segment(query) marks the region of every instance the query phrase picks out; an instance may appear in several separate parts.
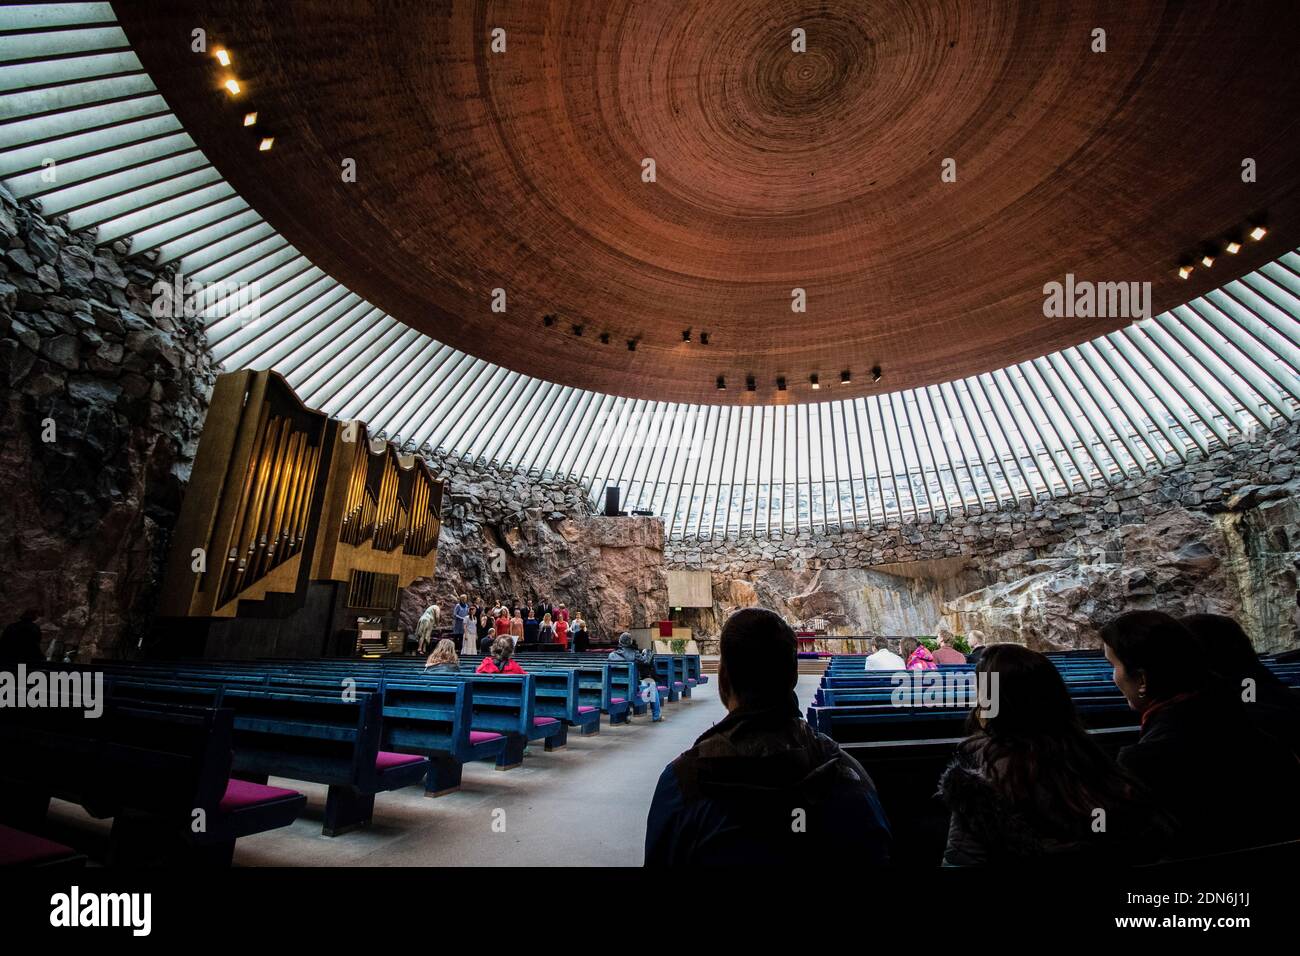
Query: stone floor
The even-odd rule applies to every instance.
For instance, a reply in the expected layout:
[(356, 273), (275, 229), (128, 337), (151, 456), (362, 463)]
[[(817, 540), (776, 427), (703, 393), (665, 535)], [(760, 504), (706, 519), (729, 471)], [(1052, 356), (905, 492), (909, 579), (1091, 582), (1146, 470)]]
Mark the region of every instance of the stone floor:
[[(656, 725), (641, 717), (631, 725), (604, 727), (599, 735), (585, 738), (570, 734), (568, 748), (550, 755), (536, 745), (521, 768), (501, 773), (485, 762), (466, 765), (460, 792), (428, 799), (420, 786), (378, 795), (372, 826), (333, 839), (320, 834), (326, 787), (272, 777), (271, 783), (304, 791), (308, 797), (307, 812), (289, 827), (239, 840), (235, 858), (236, 866), (470, 866), (641, 865), (647, 811), (662, 768), (724, 715), (714, 678), (689, 700), (666, 706), (664, 720)], [(94, 821), (76, 807), (55, 800), (50, 815), (53, 826), (74, 840), (74, 831), (84, 841), (88, 828), (106, 836), (108, 821)], [(798, 690), (801, 707), (806, 709), (819, 680), (800, 676)], [(494, 819), (504, 818), (504, 833), (493, 829)]]

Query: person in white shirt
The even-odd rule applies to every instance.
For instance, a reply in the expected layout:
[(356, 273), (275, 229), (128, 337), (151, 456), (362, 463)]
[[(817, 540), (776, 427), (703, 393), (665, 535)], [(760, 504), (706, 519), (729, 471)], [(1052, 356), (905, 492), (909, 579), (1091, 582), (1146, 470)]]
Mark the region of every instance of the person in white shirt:
[(898, 671), (905, 670), (905, 663), (902, 657), (890, 650), (884, 639), (873, 639), (871, 643), (873, 653), (867, 656), (864, 670), (869, 671)]

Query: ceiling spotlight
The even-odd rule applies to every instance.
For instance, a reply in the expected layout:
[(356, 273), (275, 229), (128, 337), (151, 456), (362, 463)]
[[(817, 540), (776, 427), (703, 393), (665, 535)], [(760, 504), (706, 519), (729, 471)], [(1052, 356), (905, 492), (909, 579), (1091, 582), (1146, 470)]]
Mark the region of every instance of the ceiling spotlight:
[(584, 326), (580, 324), (572, 324), (571, 327), (572, 335), (579, 337), (583, 336)]
[(700, 335), (700, 344), (705, 345), (709, 344), (709, 332), (701, 332)]
[(542, 319), (544, 327), (551, 327), (554, 325), (556, 317), (551, 314), (545, 314)]
[(683, 342), (689, 343), (691, 340), (691, 331), (688, 327), (688, 329), (682, 331), (682, 338)]
[(877, 383), (881, 381), (882, 377), (882, 371), (880, 365), (875, 365), (871, 370), (872, 379), (873, 383)]
[(786, 391), (787, 385), (785, 377), (778, 377), (776, 380), (777, 390), (782, 392)]
[(851, 384), (851, 373), (849, 370), (845, 370), (840, 373), (840, 380), (841, 384)]
[(634, 339), (627, 340), (627, 345), (628, 351), (636, 351), (637, 345), (637, 341)]
[(751, 374), (746, 376), (746, 390), (751, 391), (756, 391), (756, 384), (755, 377)]
[(218, 48), (213, 52), (216, 58), (222, 66), (228, 67), (231, 63), (231, 58), (229, 52), (223, 48)]
[(230, 78), (225, 81), (224, 86), (231, 95), (239, 95), (241, 92), (241, 87), (237, 80), (233, 78)]
[(1249, 234), (1251, 239), (1257, 241), (1261, 240), (1267, 233), (1267, 229), (1261, 225), (1253, 228)]
[(1181, 265), (1178, 271), (1178, 274), (1181, 279), (1187, 279), (1193, 271), (1193, 267), (1190, 265)]
[(726, 385), (724, 376), (720, 375), (716, 377), (716, 386), (718, 390), (726, 390)]
[(608, 345), (610, 342), (610, 333), (601, 333), (599, 337), (599, 341), (603, 344)]
[(1204, 266), (1208, 268), (1213, 266), (1214, 259), (1211, 255), (1207, 254), (1202, 257), (1201, 262)]
[(274, 137), (264, 137), (259, 144), (259, 151), (269, 151), (272, 149), (274, 141)]
[(1234, 240), (1227, 243), (1226, 250), (1229, 254), (1238, 254), (1242, 247), (1240, 243)]
[(258, 113), (255, 111), (246, 114), (243, 120), (243, 126), (250, 127), (257, 123)]
[(819, 390), (820, 388), (819, 379), (818, 375), (815, 373), (810, 375), (809, 380), (812, 390)]

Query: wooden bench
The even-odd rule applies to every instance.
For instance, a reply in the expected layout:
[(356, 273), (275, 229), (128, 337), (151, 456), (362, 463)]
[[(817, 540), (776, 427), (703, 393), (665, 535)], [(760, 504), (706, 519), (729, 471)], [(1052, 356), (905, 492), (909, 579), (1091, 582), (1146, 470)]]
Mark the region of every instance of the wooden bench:
[(29, 819), (43, 819), (52, 796), (79, 804), (94, 817), (114, 820), (110, 844), (110, 862), (156, 861), (229, 866), (238, 838), (289, 825), (305, 807), (306, 798), (296, 791), (247, 783), (230, 777), (234, 714), (227, 708), (125, 702), (109, 699), (100, 718), (85, 718), (80, 711), (8, 709), (0, 717), (0, 739), (5, 755), (0, 782), (6, 809), (18, 806)]

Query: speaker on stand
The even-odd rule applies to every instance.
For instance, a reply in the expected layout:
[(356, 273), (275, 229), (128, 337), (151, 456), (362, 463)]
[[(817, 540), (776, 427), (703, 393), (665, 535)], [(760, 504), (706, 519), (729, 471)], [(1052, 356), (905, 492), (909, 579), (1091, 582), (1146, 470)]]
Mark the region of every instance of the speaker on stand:
[(605, 496), (605, 503), (604, 516), (617, 516), (620, 514), (619, 507), (620, 489), (616, 486), (607, 486)]

